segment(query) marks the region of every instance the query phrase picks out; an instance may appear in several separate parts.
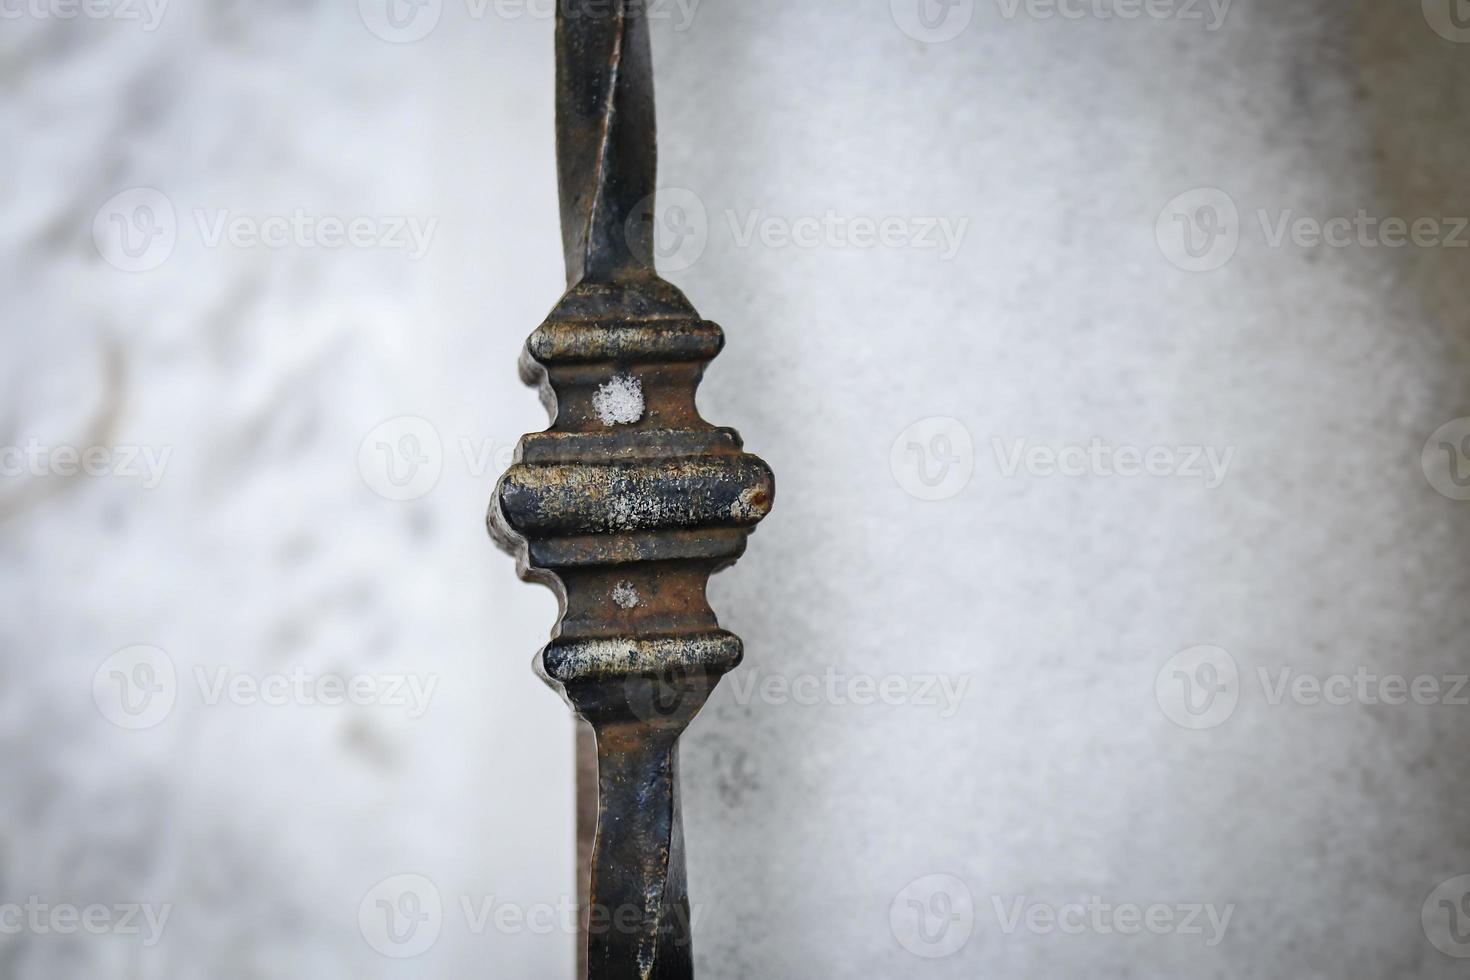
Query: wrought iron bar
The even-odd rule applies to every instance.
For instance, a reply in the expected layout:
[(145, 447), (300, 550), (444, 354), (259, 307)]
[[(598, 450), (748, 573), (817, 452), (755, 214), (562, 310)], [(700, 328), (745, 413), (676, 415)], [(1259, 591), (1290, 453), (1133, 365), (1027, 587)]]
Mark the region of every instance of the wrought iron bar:
[(774, 478), (764, 462), (745, 452), (737, 432), (706, 423), (695, 407), (696, 386), (725, 341), (721, 327), (702, 319), (679, 290), (658, 276), (654, 264), (655, 120), (650, 43), (644, 0), (560, 0), (557, 24), (557, 140), (563, 238), (569, 289), (522, 352), (521, 376), (539, 389), (553, 419), (549, 429), (523, 438), (490, 506), (492, 535), (517, 557), (522, 577), (549, 585), (559, 595), (561, 614), (551, 642), (537, 656), (537, 670), (591, 726), (596, 738), (598, 813), (584, 921), (587, 974), (593, 980), (685, 980), (694, 974), (678, 785), (677, 740), (720, 680), (743, 657), (740, 639), (720, 628), (704, 594), (709, 576), (742, 555), (747, 537), (773, 504)]

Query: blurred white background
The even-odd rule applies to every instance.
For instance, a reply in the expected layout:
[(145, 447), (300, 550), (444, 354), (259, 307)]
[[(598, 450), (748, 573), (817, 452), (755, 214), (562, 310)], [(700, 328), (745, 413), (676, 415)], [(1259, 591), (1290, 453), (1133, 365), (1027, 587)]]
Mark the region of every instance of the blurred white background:
[[(700, 976), (734, 978), (1438, 978), (1464, 975), (1470, 928), (1467, 596), (1470, 585), (1470, 277), (1466, 277), (1470, 11), (1462, 1), (1043, 0), (659, 0), (654, 16), (668, 274), (730, 337), (700, 396), (706, 418), (737, 427), (778, 475), (777, 509), (710, 595), (748, 657), (686, 737), (683, 764)], [(0, 745), (0, 975), (28, 980), (572, 976), (572, 728), (567, 709), (529, 670), (556, 614), (551, 594), (520, 582), (483, 532), (483, 511), (516, 439), (546, 419), (513, 370), (520, 344), (560, 295), (549, 0), (150, 0), (5, 0), (0, 35), (5, 386), (0, 423)]]

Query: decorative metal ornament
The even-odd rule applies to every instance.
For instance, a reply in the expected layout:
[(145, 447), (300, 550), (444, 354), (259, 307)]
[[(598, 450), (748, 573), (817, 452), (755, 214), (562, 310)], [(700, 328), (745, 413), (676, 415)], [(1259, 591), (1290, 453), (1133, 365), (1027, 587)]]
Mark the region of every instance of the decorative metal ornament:
[(490, 507), (491, 535), (516, 556), (522, 577), (549, 585), (560, 597), (561, 617), (536, 667), (596, 733), (598, 817), (584, 920), (587, 974), (593, 980), (683, 980), (694, 975), (675, 743), (717, 684), (743, 657), (740, 638), (720, 628), (704, 594), (709, 576), (743, 554), (747, 537), (772, 506), (775, 482), (767, 464), (744, 451), (737, 432), (706, 423), (695, 408), (696, 387), (725, 340), (720, 326), (702, 319), (684, 296), (654, 269), (655, 118), (649, 34), (644, 0), (560, 0), (557, 24), (557, 136), (562, 226), (569, 290), (527, 342), (521, 361), (521, 376), (539, 389), (553, 419), (549, 430), (524, 437)]

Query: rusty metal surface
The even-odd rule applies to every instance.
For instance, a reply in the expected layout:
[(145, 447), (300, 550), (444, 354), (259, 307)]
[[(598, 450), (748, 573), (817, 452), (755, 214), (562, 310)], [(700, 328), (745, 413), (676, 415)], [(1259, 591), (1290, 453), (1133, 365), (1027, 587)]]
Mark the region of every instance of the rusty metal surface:
[(724, 345), (722, 329), (700, 317), (680, 291), (657, 275), (652, 263), (656, 143), (648, 25), (641, 0), (561, 0), (557, 25), (557, 140), (568, 291), (527, 343), (521, 359), (522, 377), (539, 388), (553, 418), (549, 430), (524, 437), (490, 507), (490, 532), (517, 557), (522, 576), (550, 586), (560, 598), (561, 617), (536, 669), (592, 728), (596, 738), (598, 815), (584, 923), (587, 975), (595, 980), (672, 980), (694, 975), (678, 790), (677, 740), (718, 682), (743, 656), (740, 640), (720, 627), (704, 595), (709, 575), (739, 558), (751, 530), (771, 509), (775, 484), (767, 464), (744, 452), (739, 435), (701, 419), (694, 396), (706, 366)]

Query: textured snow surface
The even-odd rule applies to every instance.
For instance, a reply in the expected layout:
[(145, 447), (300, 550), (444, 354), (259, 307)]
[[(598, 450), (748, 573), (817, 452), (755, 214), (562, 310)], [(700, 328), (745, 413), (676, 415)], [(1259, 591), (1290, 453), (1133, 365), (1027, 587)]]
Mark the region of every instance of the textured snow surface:
[(636, 590), (630, 582), (620, 582), (614, 588), (612, 592), (613, 601), (620, 607), (624, 609), (633, 609), (640, 603), (640, 598)]
[[(1465, 182), (1470, 49), (1429, 31), (1419, 4), (1236, 1), (1218, 32), (1184, 20), (1012, 17), (983, 0), (957, 39), (929, 45), (897, 28), (889, 1), (708, 0), (656, 25), (666, 230), (671, 276), (730, 338), (701, 390), (701, 412), (773, 464), (782, 493), (740, 564), (710, 587), (722, 624), (745, 639), (746, 660), (690, 731), (681, 760), (701, 978), (1440, 978), (1464, 974), (1423, 935), (1420, 909), (1437, 884), (1470, 871), (1467, 707), (1270, 704), (1258, 673), (1444, 675), (1467, 671), (1470, 516), (1428, 486), (1418, 464), (1428, 434), (1470, 410), (1465, 251), (1269, 247), (1255, 215), (1470, 215)], [(162, 941), (29, 930), (0, 937), (0, 975), (21, 980), (566, 977), (574, 966), (559, 916), (573, 884), (573, 732), (565, 707), (528, 669), (557, 612), (551, 594), (521, 583), (482, 531), (486, 502), (519, 434), (545, 428), (544, 412), (515, 376), (517, 350), (562, 291), (552, 126), (551, 23), (515, 4), (429, 4), (439, 23), (413, 44), (383, 40), (353, 2), (177, 0), (152, 32), (124, 19), (6, 18), (1, 31), (3, 446), (50, 446), (51, 468), (0, 479), (0, 903), (171, 905)], [(994, 444), (1086, 445), (1097, 436), (1113, 446), (1236, 448), (1226, 480), (1002, 477)], [(1221, 944), (1192, 936), (1003, 931), (995, 907), (1092, 899), (1236, 907)], [(1166, 262), (1155, 234), (1164, 205), (1193, 188), (1223, 188), (1239, 207), (1243, 241), (1228, 266), (1195, 275)], [(1168, 720), (1155, 682), (1173, 655), (1203, 644), (1228, 650), (1243, 680), (1232, 717), (1196, 732)], [(974, 903), (973, 935), (947, 959), (918, 958), (901, 889), (930, 875), (963, 882)], [(403, 898), (439, 900), (438, 935), (418, 959), (395, 959), (384, 914), (431, 914)], [(110, 476), (62, 476), (61, 447), (108, 447)], [(923, 703), (924, 678), (970, 679), (957, 712)], [(953, 257), (908, 241), (970, 221)], [(854, 220), (902, 222), (865, 246)], [(169, 694), (172, 702), (116, 700), (128, 688)], [(342, 696), (332, 678), (377, 684)], [(893, 473), (910, 451), (929, 469)]]
[(605, 426), (611, 426), (631, 424), (642, 418), (645, 406), (641, 383), (636, 377), (617, 376), (600, 386), (593, 399), (594, 409)]

